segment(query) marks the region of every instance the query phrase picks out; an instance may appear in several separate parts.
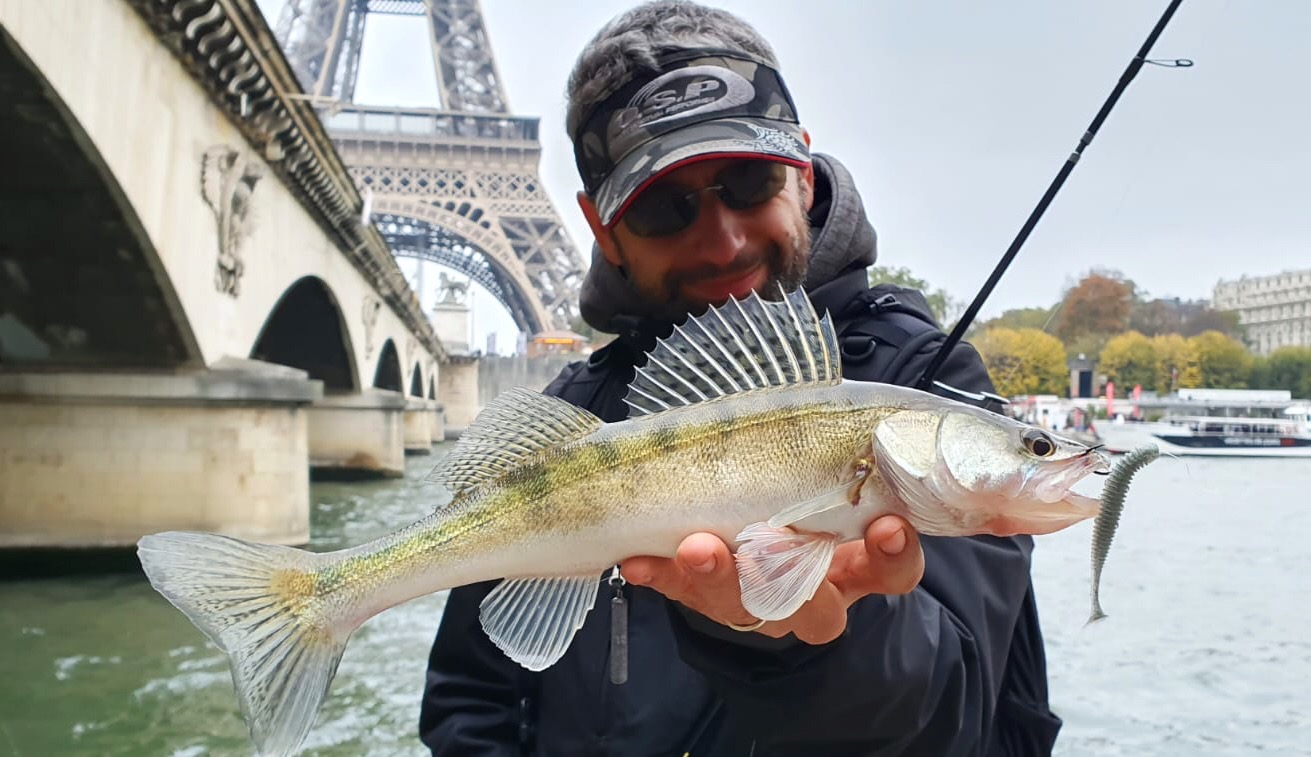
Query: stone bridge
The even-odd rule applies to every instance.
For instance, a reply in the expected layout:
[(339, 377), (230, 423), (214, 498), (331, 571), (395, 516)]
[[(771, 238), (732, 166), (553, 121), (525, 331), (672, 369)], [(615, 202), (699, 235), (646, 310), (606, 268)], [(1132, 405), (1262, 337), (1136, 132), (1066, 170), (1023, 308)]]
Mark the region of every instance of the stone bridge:
[(210, 530), (272, 542), (303, 543), (308, 540), (308, 480), (311, 469), (343, 475), (401, 475), (406, 451), (426, 454), (446, 423), (463, 426), (477, 409), (477, 366), (467, 357), (448, 355), (376, 228), (362, 219), (362, 199), (260, 13), (249, 0), (0, 0), (0, 546), (111, 546), (131, 544), (144, 533), (168, 529)]

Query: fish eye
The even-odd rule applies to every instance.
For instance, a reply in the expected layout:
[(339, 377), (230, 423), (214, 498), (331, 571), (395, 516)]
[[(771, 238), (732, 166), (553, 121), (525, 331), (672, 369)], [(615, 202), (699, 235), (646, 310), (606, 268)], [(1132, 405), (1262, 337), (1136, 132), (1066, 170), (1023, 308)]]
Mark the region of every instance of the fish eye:
[(1026, 429), (1022, 435), (1022, 439), (1027, 450), (1035, 456), (1045, 458), (1051, 456), (1056, 450), (1056, 446), (1049, 436), (1038, 429)]

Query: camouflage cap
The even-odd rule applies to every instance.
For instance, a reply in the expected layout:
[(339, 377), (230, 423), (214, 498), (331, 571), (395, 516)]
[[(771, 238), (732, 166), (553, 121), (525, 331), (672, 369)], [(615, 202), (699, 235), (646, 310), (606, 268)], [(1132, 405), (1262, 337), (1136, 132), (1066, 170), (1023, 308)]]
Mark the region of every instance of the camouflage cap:
[(719, 157), (750, 156), (801, 166), (809, 165), (810, 158), (793, 102), (779, 73), (766, 63), (741, 52), (712, 49), (676, 49), (657, 56), (659, 70), (636, 76), (595, 107), (573, 135), (575, 160), (586, 191), (595, 203), (605, 226), (613, 225), (639, 191), (663, 175), (686, 163)]

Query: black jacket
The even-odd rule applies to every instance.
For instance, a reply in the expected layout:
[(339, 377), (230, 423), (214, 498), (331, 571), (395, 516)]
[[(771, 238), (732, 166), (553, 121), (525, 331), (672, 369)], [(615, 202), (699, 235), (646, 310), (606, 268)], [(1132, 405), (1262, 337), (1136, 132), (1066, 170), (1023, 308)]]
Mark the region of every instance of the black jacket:
[[(732, 631), (641, 587), (623, 587), (629, 614), (629, 681), (611, 685), (608, 670), (611, 589), (607, 586), (561, 661), (539, 674), (528, 674), (492, 645), (478, 623), (478, 605), (494, 583), (453, 589), (431, 653), (420, 722), (420, 737), (437, 755), (839, 755), (1049, 755), (1061, 722), (1048, 709), (1044, 651), (1029, 576), (1031, 538), (922, 538), (926, 567), (920, 587), (901, 597), (868, 596), (851, 607), (847, 629), (835, 642), (820, 646)], [(869, 290), (864, 269), (873, 259), (873, 232), (861, 213), (849, 213), (854, 192), (842, 167), (819, 155), (814, 240), (841, 239), (848, 265), (822, 283), (806, 282), (818, 312), (830, 311), (839, 332), (846, 378), (908, 384), (918, 378), (943, 341), (919, 293), (884, 286)], [(572, 365), (545, 391), (590, 409), (608, 423), (628, 417), (622, 398), (650, 337), (650, 320), (611, 313), (608, 322), (626, 334), (585, 362)], [(992, 387), (977, 352), (961, 344), (939, 372), (941, 394), (982, 402)], [(869, 229), (843, 230), (833, 219), (845, 215)], [(812, 254), (832, 265), (836, 257), (817, 244)]]

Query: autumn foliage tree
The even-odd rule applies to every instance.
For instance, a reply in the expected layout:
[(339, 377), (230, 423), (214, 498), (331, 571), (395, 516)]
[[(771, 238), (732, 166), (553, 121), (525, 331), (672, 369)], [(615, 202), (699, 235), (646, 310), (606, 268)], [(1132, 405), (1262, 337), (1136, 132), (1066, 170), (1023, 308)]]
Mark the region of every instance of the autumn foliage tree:
[(1069, 376), (1064, 347), (1058, 339), (1038, 329), (990, 328), (971, 341), (983, 358), (999, 394), (1006, 397), (1030, 394), (1054, 394), (1065, 396), (1069, 386)]
[(1165, 394), (1181, 388), (1196, 388), (1202, 385), (1201, 371), (1195, 347), (1185, 338), (1177, 334), (1165, 334), (1151, 338), (1155, 354), (1155, 379), (1152, 384), (1158, 393)]
[(1101, 352), (1099, 363), (1100, 372), (1105, 374), (1109, 380), (1126, 389), (1139, 384), (1148, 390), (1156, 385), (1157, 366), (1157, 356), (1152, 340), (1137, 331), (1130, 331), (1111, 338)]
[(1207, 388), (1246, 388), (1251, 373), (1253, 360), (1247, 349), (1238, 341), (1217, 331), (1207, 331), (1188, 340), (1196, 354), (1201, 376), (1201, 386)]
[(1103, 272), (1094, 272), (1088, 274), (1065, 294), (1055, 321), (1053, 333), (1067, 344), (1081, 337), (1090, 335), (1108, 337), (1127, 331), (1134, 302), (1135, 290), (1133, 283), (1113, 273)]

